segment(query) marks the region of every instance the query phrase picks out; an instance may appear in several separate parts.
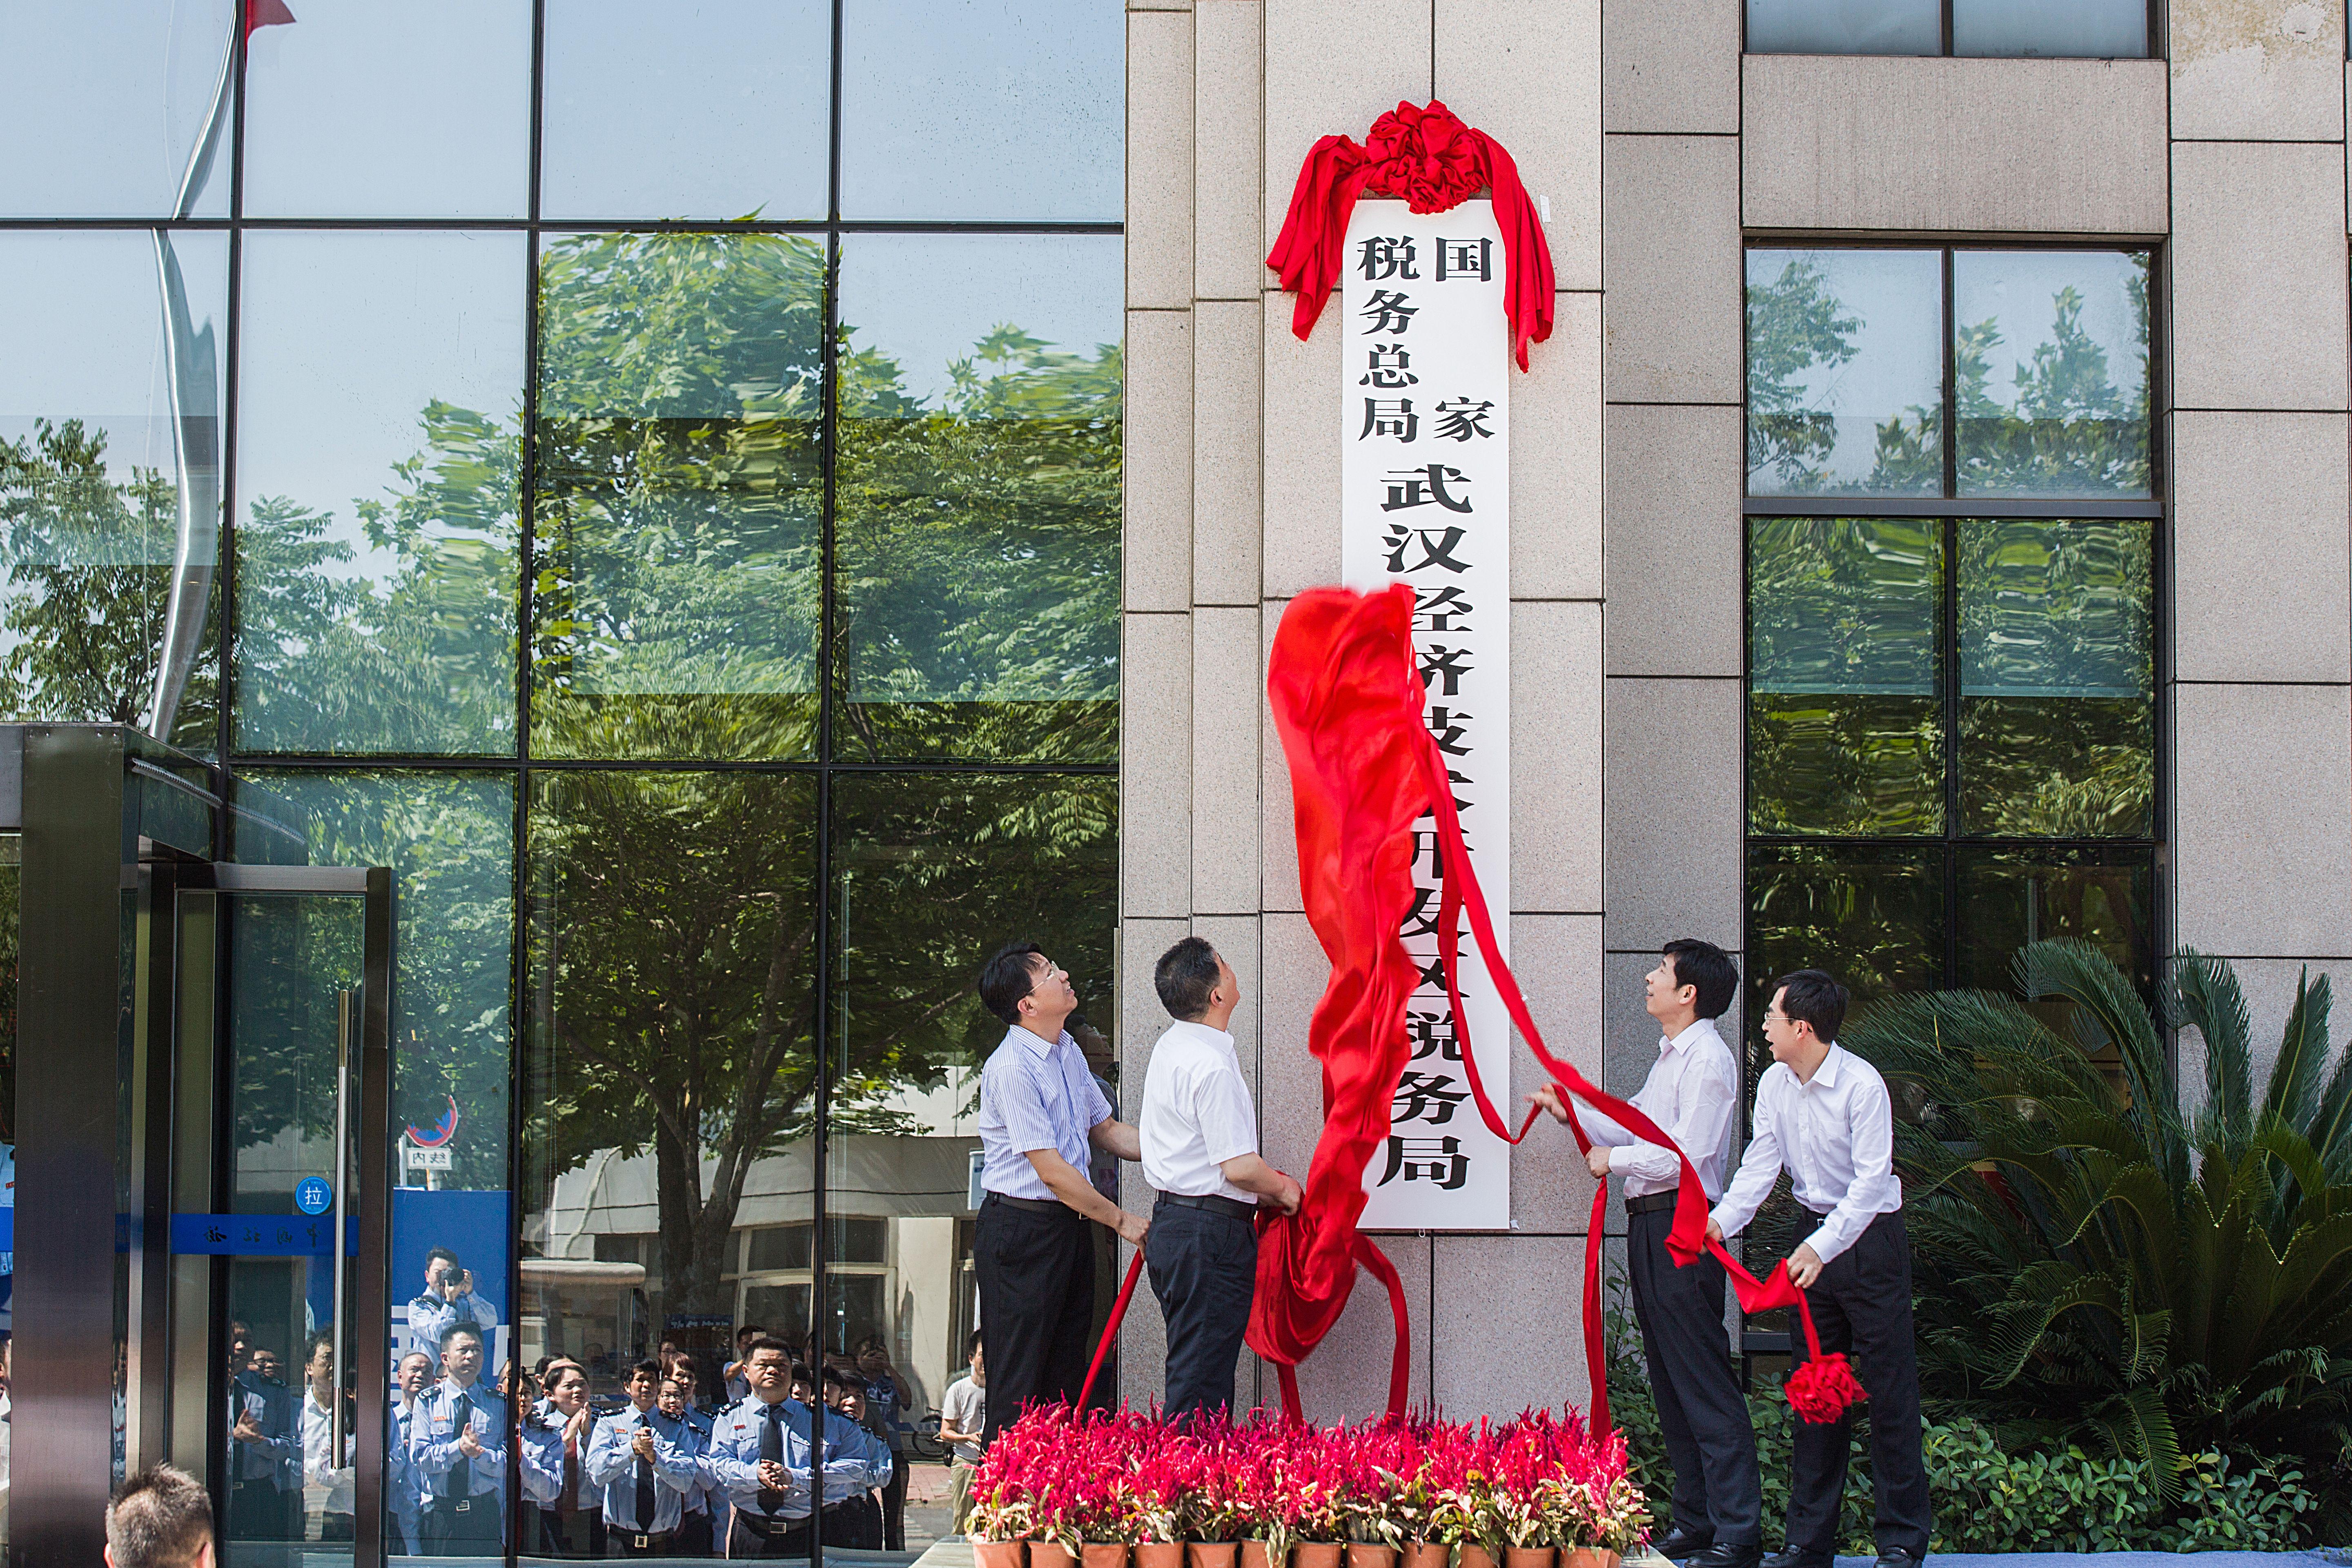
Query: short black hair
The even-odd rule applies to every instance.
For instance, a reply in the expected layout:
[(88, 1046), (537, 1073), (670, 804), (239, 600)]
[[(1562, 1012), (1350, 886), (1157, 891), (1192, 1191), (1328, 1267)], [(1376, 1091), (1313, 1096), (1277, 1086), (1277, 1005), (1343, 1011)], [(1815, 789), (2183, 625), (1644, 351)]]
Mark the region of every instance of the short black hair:
[(1034, 970), (1029, 959), (1044, 952), (1035, 942), (1017, 942), (1005, 943), (983, 964), (976, 986), (987, 1010), (1009, 1027), (1019, 1026), (1018, 1003), (1034, 989)]
[(965, 1358), (968, 1362), (971, 1355), (981, 1351), (983, 1343), (982, 1331), (975, 1328), (967, 1337)]
[(1720, 1018), (1738, 993), (1738, 973), (1734, 961), (1720, 947), (1702, 940), (1685, 938), (1667, 942), (1661, 953), (1674, 963), (1673, 972), (1677, 986), (1687, 984), (1696, 988), (1695, 1008), (1700, 1018)]
[(1172, 945), (1158, 961), (1154, 975), (1155, 988), (1161, 1004), (1173, 1019), (1197, 1022), (1208, 1009), (1212, 994), (1221, 978), (1219, 958), (1213, 946), (1199, 935), (1188, 935)]
[(134, 1471), (115, 1489), (105, 1513), (106, 1540), (115, 1568), (184, 1568), (194, 1563), (204, 1544), (213, 1537), (214, 1518), (209, 1496), (201, 1483), (169, 1464), (158, 1463)]
[(735, 1337), (738, 1343), (764, 1335), (767, 1331), (764, 1326), (754, 1323), (748, 1323), (735, 1330)]
[(1783, 993), (1780, 1009), (1792, 1022), (1802, 1022), (1811, 1025), (1816, 1037), (1826, 1044), (1834, 1042), (1847, 1010), (1850, 999), (1848, 990), (1823, 971), (1807, 969), (1788, 973), (1776, 982), (1775, 993)]
[(806, 1363), (795, 1363), (790, 1369), (788, 1383), (790, 1386), (806, 1385), (814, 1389), (818, 1386), (818, 1378)]
[(795, 1360), (797, 1353), (793, 1346), (782, 1340), (763, 1333), (743, 1348), (743, 1360), (747, 1362), (751, 1356), (762, 1351), (772, 1351), (784, 1356), (789, 1360)]
[(462, 1264), (454, 1251), (444, 1246), (434, 1246), (428, 1248), (425, 1259), (428, 1268), (435, 1258), (446, 1259), (454, 1269), (462, 1269)]
[(844, 1373), (835, 1366), (828, 1363), (824, 1367), (822, 1374), (823, 1382), (827, 1385), (847, 1389), (850, 1385), (849, 1380)]
[(636, 1361), (630, 1368), (626, 1381), (633, 1381), (638, 1376), (642, 1375), (649, 1377), (658, 1384), (664, 1374), (664, 1369), (661, 1362), (651, 1357)]
[(437, 1342), (439, 1347), (446, 1352), (454, 1339), (460, 1335), (471, 1335), (478, 1344), (486, 1344), (487, 1341), (480, 1329), (472, 1321), (460, 1320), (451, 1322), (442, 1330)]

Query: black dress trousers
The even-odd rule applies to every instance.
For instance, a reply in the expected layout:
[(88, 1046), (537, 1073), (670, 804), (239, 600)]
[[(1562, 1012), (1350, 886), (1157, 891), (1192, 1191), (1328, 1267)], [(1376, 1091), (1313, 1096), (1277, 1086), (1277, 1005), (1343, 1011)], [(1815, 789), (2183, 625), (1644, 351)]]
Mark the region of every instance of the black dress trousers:
[(1156, 1205), (1144, 1251), (1149, 1277), (1165, 1320), (1167, 1341), (1164, 1414), (1178, 1420), (1200, 1410), (1222, 1411), (1232, 1405), (1238, 1360), (1253, 1300), (1257, 1246), (1255, 1224), (1231, 1213), (1160, 1202)]
[[(1850, 1248), (1830, 1260), (1806, 1295), (1824, 1352), (1847, 1352), (1868, 1397), (1875, 1510), (1874, 1537), (1881, 1552), (1901, 1548), (1924, 1560), (1931, 1533), (1932, 1512), (1922, 1458), (1921, 1417), (1907, 1237), (1900, 1212), (1879, 1215)], [(1796, 1423), (1786, 1542), (1788, 1549), (1832, 1555), (1851, 1445), (1851, 1414), (1837, 1424)], [(1801, 1330), (1792, 1324), (1793, 1365), (1808, 1359)]]
[(1092, 1222), (1063, 1205), (1032, 1206), (990, 1193), (978, 1213), (975, 1259), (989, 1394), (983, 1443), (1017, 1421), (1024, 1405), (1032, 1401), (1076, 1403), (1092, 1352), (1095, 1265)]
[(1726, 1270), (1711, 1254), (1678, 1268), (1664, 1246), (1675, 1217), (1670, 1208), (1629, 1215), (1628, 1259), (1633, 1296), (1667, 1457), (1674, 1471), (1673, 1524), (1689, 1534), (1722, 1544), (1745, 1546), (1760, 1543), (1760, 1479), (1755, 1438), (1744, 1396), (1730, 1367), (1725, 1314)]

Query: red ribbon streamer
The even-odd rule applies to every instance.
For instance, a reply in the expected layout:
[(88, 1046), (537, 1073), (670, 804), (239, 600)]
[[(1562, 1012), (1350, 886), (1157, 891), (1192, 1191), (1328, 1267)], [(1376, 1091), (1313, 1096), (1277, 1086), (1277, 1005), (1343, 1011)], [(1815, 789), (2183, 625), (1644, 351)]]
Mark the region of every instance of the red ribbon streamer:
[[(1397, 933), (1412, 895), (1411, 826), (1433, 810), (1442, 854), (1441, 950), (1466, 1074), (1482, 1117), (1497, 1136), (1516, 1145), (1536, 1113), (1510, 1131), (1481, 1083), (1458, 988), (1459, 922), (1465, 912), (1485, 966), (1517, 1030), (1557, 1084), (1643, 1139), (1675, 1151), (1680, 1164), (1675, 1216), (1665, 1244), (1678, 1267), (1709, 1251), (1724, 1264), (1744, 1312), (1796, 1306), (1812, 1358), (1789, 1384), (1790, 1401), (1807, 1420), (1835, 1420), (1862, 1392), (1842, 1355), (1823, 1355), (1807, 1302), (1781, 1262), (1761, 1281), (1705, 1234), (1709, 1207), (1695, 1167), (1664, 1131), (1632, 1103), (1609, 1094), (1549, 1052), (1496, 941), (1491, 919), (1463, 838), (1444, 759), (1422, 720), (1424, 693), (1411, 644), (1413, 590), (1400, 584), (1370, 597), (1342, 589), (1313, 589), (1294, 599), (1278, 627), (1269, 662), (1268, 693), (1291, 773), (1305, 910), (1333, 967), (1309, 1026), (1309, 1049), (1322, 1065), (1325, 1121), (1297, 1215), (1261, 1214), (1258, 1271), (1247, 1342), (1280, 1371), (1286, 1412), (1300, 1415), (1294, 1367), (1318, 1344), (1344, 1307), (1360, 1260), (1388, 1286), (1397, 1329), (1389, 1409), (1402, 1412), (1408, 1381), (1409, 1343), (1402, 1287), (1387, 1259), (1355, 1230), (1365, 1202), (1361, 1174), (1388, 1131), (1395, 1086), (1409, 1054), (1403, 1013), (1420, 975)], [(1597, 1191), (1587, 1240), (1583, 1318), (1594, 1431), (1610, 1428), (1599, 1287), (1606, 1184)], [(1570, 1103), (1570, 1127), (1580, 1150), (1591, 1144)]]
[(1414, 214), (1444, 213), (1487, 188), (1502, 236), (1506, 260), (1506, 312), (1512, 325), (1512, 352), (1521, 371), (1528, 369), (1528, 343), (1549, 339), (1554, 321), (1554, 273), (1546, 237), (1509, 153), (1493, 137), (1464, 124), (1439, 100), (1423, 107), (1405, 102), (1377, 119), (1361, 145), (1342, 135), (1319, 139), (1303, 163), (1285, 223), (1265, 264), (1279, 274), (1283, 287), (1296, 294), (1293, 333), (1306, 341), (1339, 279), (1349, 223), (1357, 200), (1363, 195), (1402, 197)]

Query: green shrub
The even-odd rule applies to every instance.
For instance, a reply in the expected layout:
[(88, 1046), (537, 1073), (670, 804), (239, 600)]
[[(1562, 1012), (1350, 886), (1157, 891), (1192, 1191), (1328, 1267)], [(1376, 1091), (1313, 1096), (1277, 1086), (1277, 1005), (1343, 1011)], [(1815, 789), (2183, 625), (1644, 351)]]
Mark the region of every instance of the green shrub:
[[(2091, 1456), (2079, 1447), (2019, 1452), (2005, 1447), (1987, 1426), (1966, 1416), (1926, 1426), (1922, 1443), (1936, 1525), (1930, 1550), (1939, 1552), (2081, 1552), (2287, 1551), (2311, 1544), (2320, 1503), (2291, 1462), (2203, 1452), (2183, 1460), (2177, 1501), (2168, 1503), (2148, 1460)], [(1649, 1496), (1655, 1531), (1670, 1519), (1671, 1470), (1630, 1323), (1612, 1311), (1610, 1392), (1612, 1415), (1626, 1436), (1635, 1475)], [(1789, 1501), (1795, 1415), (1775, 1390), (1748, 1395), (1761, 1469), (1764, 1531), (1768, 1549), (1777, 1542)], [(1839, 1522), (1840, 1552), (1874, 1555), (1867, 1415), (1854, 1422), (1854, 1443)]]

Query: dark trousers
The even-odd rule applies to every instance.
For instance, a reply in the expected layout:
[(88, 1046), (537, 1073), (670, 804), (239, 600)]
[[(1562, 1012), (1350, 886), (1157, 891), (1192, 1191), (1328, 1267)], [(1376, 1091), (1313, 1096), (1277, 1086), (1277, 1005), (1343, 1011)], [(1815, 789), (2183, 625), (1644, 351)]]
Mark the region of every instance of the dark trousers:
[(488, 1494), (458, 1499), (436, 1497), (426, 1500), (421, 1525), (421, 1546), (425, 1555), (498, 1556), (502, 1554), (501, 1509), (499, 1495)]
[(766, 1520), (740, 1508), (734, 1510), (728, 1535), (726, 1555), (729, 1559), (757, 1557), (805, 1557), (810, 1554), (811, 1523), (810, 1520)]
[(713, 1555), (715, 1551), (714, 1530), (710, 1514), (707, 1511), (684, 1513), (677, 1533), (678, 1554), (688, 1556), (706, 1557)]
[(1015, 1423), (1026, 1403), (1075, 1402), (1084, 1382), (1092, 1348), (1095, 1263), (1090, 1221), (1061, 1205), (1046, 1213), (1013, 1206), (991, 1193), (979, 1212), (975, 1240), (975, 1260), (989, 1391), (983, 1442), (992, 1442), (1000, 1430)]
[(355, 1515), (348, 1513), (324, 1512), (321, 1517), (320, 1540), (323, 1542), (346, 1542), (355, 1540)]
[(1726, 1270), (1711, 1254), (1678, 1268), (1664, 1247), (1675, 1213), (1665, 1209), (1629, 1215), (1628, 1260), (1634, 1306), (1645, 1349), (1651, 1385), (1670, 1465), (1674, 1470), (1673, 1524), (1691, 1535), (1732, 1546), (1760, 1543), (1760, 1478), (1755, 1439), (1745, 1400), (1729, 1364), (1725, 1311)]
[[(1921, 1419), (1907, 1237), (1900, 1212), (1878, 1215), (1851, 1247), (1829, 1262), (1806, 1295), (1824, 1352), (1849, 1352), (1868, 1398), (1875, 1510), (1874, 1536), (1881, 1552), (1898, 1548), (1925, 1558), (1933, 1522), (1922, 1458)], [(1786, 1546), (1827, 1557), (1832, 1552), (1851, 1446), (1851, 1414), (1835, 1424), (1796, 1423)], [(1794, 1365), (1807, 1359), (1803, 1335), (1792, 1332)]]
[(539, 1554), (547, 1556), (603, 1557), (605, 1553), (605, 1539), (601, 1510), (575, 1510), (567, 1531), (563, 1515), (557, 1510), (541, 1507), (539, 1510)]
[(299, 1541), (303, 1539), (305, 1520), (300, 1489), (280, 1489), (273, 1481), (265, 1477), (234, 1480), (229, 1503), (227, 1538), (243, 1541)]
[(1162, 1201), (1156, 1205), (1144, 1250), (1150, 1283), (1165, 1319), (1167, 1342), (1164, 1411), (1170, 1419), (1181, 1419), (1201, 1410), (1221, 1411), (1232, 1406), (1238, 1361), (1252, 1305), (1256, 1261), (1256, 1235), (1253, 1223), (1219, 1210), (1184, 1206)]
[(824, 1511), (822, 1524), (823, 1543), (828, 1548), (837, 1547), (868, 1551), (884, 1551), (884, 1519), (881, 1504), (869, 1494), (863, 1494), (829, 1506)]
[(890, 1480), (882, 1490), (883, 1539), (882, 1549), (893, 1552), (905, 1551), (904, 1511), (908, 1484), (908, 1457), (904, 1451), (894, 1451), (893, 1456), (893, 1473)]

